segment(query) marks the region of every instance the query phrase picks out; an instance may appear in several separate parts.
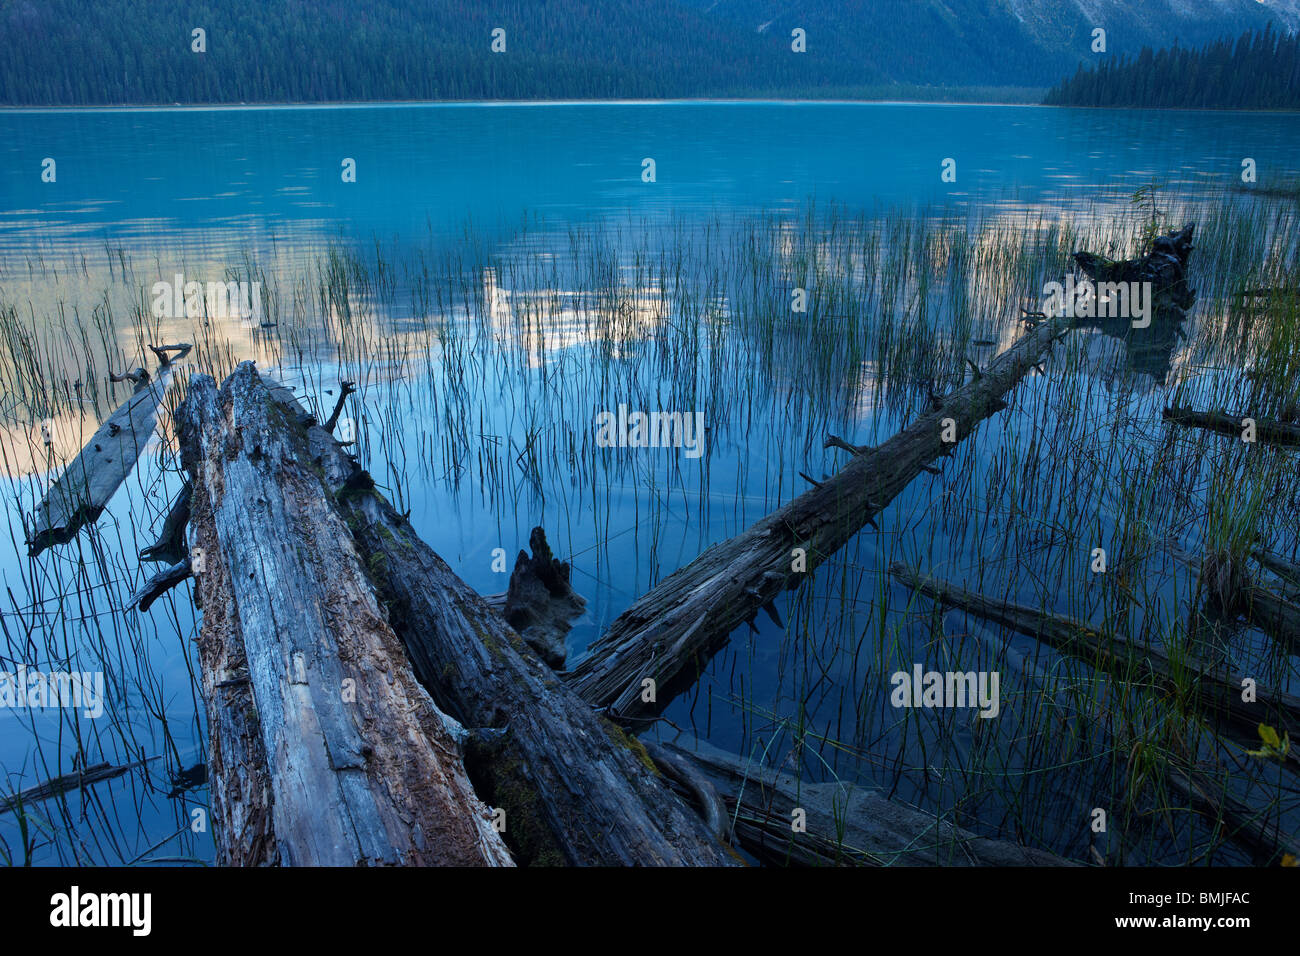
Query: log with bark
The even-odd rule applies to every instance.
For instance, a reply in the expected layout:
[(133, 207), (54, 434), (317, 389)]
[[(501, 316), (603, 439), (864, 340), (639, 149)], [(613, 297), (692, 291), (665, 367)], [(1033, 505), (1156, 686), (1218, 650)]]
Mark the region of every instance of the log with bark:
[[(830, 435), (825, 444), (849, 451), (853, 458), (834, 475), (765, 517), (740, 535), (714, 545), (634, 602), (589, 649), (587, 655), (564, 678), (587, 702), (605, 707), (623, 720), (663, 707), (670, 696), (665, 687), (684, 670), (698, 671), (736, 627), (770, 604), (783, 589), (791, 588), (846, 543), (916, 477), (953, 449), (944, 439), (944, 420), (951, 419), (956, 441), (968, 437), (979, 423), (1007, 406), (1002, 399), (1070, 327), (1060, 319), (1040, 322), (972, 379), (945, 397), (933, 397), (931, 409), (877, 448), (861, 447)], [(649, 699), (647, 680), (655, 682), (654, 702)]]
[[(1079, 865), (1049, 852), (977, 835), (940, 818), (887, 797), (877, 789), (839, 782), (810, 783), (700, 742), (690, 749), (670, 744), (659, 745), (680, 759), (695, 762), (722, 794), (735, 825), (737, 838), (748, 852), (771, 863), (805, 865), (934, 866), (1068, 866)], [(799, 823), (805, 828), (796, 833), (794, 810), (803, 810)]]
[(1231, 415), (1221, 411), (1207, 411), (1176, 407), (1171, 407), (1163, 409), (1164, 420), (1176, 425), (1200, 428), (1222, 434), (1230, 435), (1241, 441), (1246, 429), (1243, 420), (1251, 417), (1255, 422), (1256, 439), (1260, 442), (1287, 448), (1300, 447), (1300, 425), (1288, 422), (1253, 418), (1253, 416)]
[(249, 363), (243, 364), (229, 377), (219, 392), (209, 376), (194, 376), (178, 418), (182, 459), (194, 487), (192, 527), (203, 619), (198, 641), (210, 739), (209, 765), (218, 863), (301, 865), (415, 864), (510, 865), (512, 857), (466, 775), (458, 743), (459, 731), (415, 680), (401, 643), (387, 622), (331, 492), (311, 463), (309, 447)]
[(309, 447), (302, 458), (321, 474), (348, 523), (352, 538), (385, 606), (388, 621), (405, 644), (417, 676), (446, 712), (474, 731), (466, 747), (466, 764), (480, 795), (505, 811), (505, 837), (520, 864), (665, 865), (725, 865), (739, 862), (732, 852), (720, 844), (698, 813), (668, 787), (638, 741), (589, 707), (536, 658), (519, 635), (416, 534), (407, 519), (396, 511), (338, 442), (311, 418), (286, 388), (273, 392)]
[[(1118, 631), (1101, 632), (1082, 621), (1002, 600), (993, 599), (894, 562), (889, 573), (906, 586), (945, 607), (956, 608), (1031, 637), (1116, 679), (1145, 685), (1181, 703), (1185, 713), (1206, 718), (1212, 727), (1243, 744), (1256, 745), (1259, 725), (1264, 722), (1295, 738), (1300, 727), (1300, 698), (1255, 682), (1255, 702), (1244, 701), (1245, 676), (1226, 673), (1188, 654), (1176, 665), (1162, 649), (1133, 642)], [(1292, 752), (1287, 759), (1300, 766), (1300, 756)]]

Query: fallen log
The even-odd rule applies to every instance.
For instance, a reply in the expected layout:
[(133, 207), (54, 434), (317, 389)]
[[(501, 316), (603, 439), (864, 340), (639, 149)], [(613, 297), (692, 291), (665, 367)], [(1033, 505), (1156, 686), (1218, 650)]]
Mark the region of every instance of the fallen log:
[[(840, 782), (808, 783), (700, 742), (693, 751), (667, 743), (659, 746), (682, 759), (692, 761), (713, 781), (732, 814), (739, 843), (755, 856), (773, 863), (807, 865), (920, 866), (1068, 866), (1079, 865), (1049, 852), (980, 836), (923, 811), (885, 797), (881, 791)], [(795, 810), (802, 810), (803, 831), (795, 832)]]
[[(564, 676), (582, 698), (623, 720), (662, 707), (668, 700), (664, 686), (695, 661), (697, 666), (739, 626), (773, 601), (782, 589), (791, 588), (846, 543), (935, 460), (952, 451), (944, 432), (956, 442), (970, 435), (978, 423), (1007, 406), (1002, 399), (1070, 327), (1058, 320), (1039, 323), (967, 383), (945, 397), (934, 397), (930, 410), (877, 448), (853, 445), (833, 435), (825, 443), (848, 451), (854, 456), (837, 473), (754, 524), (742, 534), (709, 547), (700, 556), (636, 600), (589, 649), (588, 654)], [(649, 700), (645, 681), (654, 681), (655, 701)]]
[(667, 786), (639, 743), (578, 698), (530, 652), (521, 637), (450, 569), (376, 489), (372, 480), (325, 429), (315, 423), (286, 388), (274, 393), (305, 438), (304, 460), (320, 471), (347, 521), (351, 536), (386, 608), (389, 623), (405, 644), (417, 677), (446, 711), (467, 727), (500, 731), (472, 736), (466, 750), (466, 765), (480, 794), (505, 811), (505, 837), (520, 864), (621, 865), (724, 865), (739, 862), (715, 837), (698, 815)]
[(1252, 582), (1247, 582), (1241, 589), (1240, 604), (1243, 615), (1250, 623), (1264, 632), (1289, 654), (1300, 656), (1300, 605)]
[[(1200, 428), (1222, 434), (1231, 435), (1241, 441), (1246, 427), (1242, 421), (1251, 416), (1235, 416), (1219, 411), (1205, 411), (1176, 407), (1166, 407), (1162, 413), (1164, 420), (1177, 425)], [(1300, 447), (1300, 425), (1267, 419), (1253, 419), (1257, 441), (1282, 447)]]
[[(1300, 698), (1255, 682), (1255, 702), (1243, 701), (1244, 676), (1228, 674), (1199, 661), (1190, 653), (1176, 666), (1162, 649), (1136, 644), (1118, 632), (1100, 632), (1084, 622), (1010, 602), (995, 600), (895, 562), (890, 567), (890, 574), (906, 586), (946, 607), (956, 608), (1031, 637), (1089, 665), (1119, 681), (1145, 684), (1171, 698), (1181, 699), (1185, 712), (1205, 718), (1241, 743), (1257, 744), (1259, 723), (1267, 723), (1295, 737), (1300, 727)], [(1287, 759), (1300, 764), (1294, 752)]]
[(1300, 590), (1300, 565), (1264, 549), (1258, 549), (1252, 552), (1252, 556), (1263, 567), (1279, 578), (1287, 589), (1294, 590)]
[(205, 559), (196, 581), (204, 616), (198, 641), (210, 739), (209, 759), (218, 862), (296, 865), (511, 865), (511, 857), (466, 775), (456, 738), (461, 729), (440, 712), (412, 675), (402, 645), (387, 623), (330, 490), (311, 466), (307, 448), (250, 364), (244, 363), (218, 388), (209, 376), (194, 376), (178, 418), (182, 460), (194, 486), (192, 533)]
[(79, 790), (100, 782), (118, 777), (137, 767), (159, 758), (154, 756), (120, 765), (113, 765), (103, 762), (56, 777), (7, 797), (0, 797), (0, 813), (15, 812), (26, 806), (52, 798), (73, 790)]
[(146, 444), (155, 430), (157, 410), (163, 395), (164, 383), (160, 382), (138, 390), (103, 422), (81, 451), (65, 469), (36, 508), (32, 525), (27, 535), (28, 554), (34, 556), (53, 545), (69, 542), (83, 526), (95, 522), (112, 497), (133, 469)]
[(1237, 844), (1249, 853), (1254, 866), (1266, 866), (1275, 863), (1286, 853), (1295, 854), (1292, 838), (1283, 834), (1276, 823), (1271, 826), (1261, 820), (1261, 814), (1244, 805), (1228, 794), (1223, 786), (1210, 786), (1203, 773), (1190, 771), (1169, 764), (1166, 778), (1174, 791), (1215, 828), (1222, 827), (1224, 837)]

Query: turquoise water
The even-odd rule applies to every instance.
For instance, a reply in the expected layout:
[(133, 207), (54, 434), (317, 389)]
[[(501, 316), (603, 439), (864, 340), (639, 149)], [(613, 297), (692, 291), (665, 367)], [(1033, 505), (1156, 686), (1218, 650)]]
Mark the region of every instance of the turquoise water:
[[(645, 588), (807, 486), (798, 473), (823, 474), (838, 460), (819, 448), (824, 430), (880, 440), (899, 425), (896, 413), (853, 397), (793, 415), (785, 403), (801, 370), (780, 367), (768, 394), (723, 397), (705, 409), (715, 435), (703, 460), (615, 458), (578, 477), (557, 452), (533, 474), (517, 463), (539, 427), (552, 451), (584, 431), (586, 416), (547, 403), (547, 380), (600, 364), (605, 345), (584, 331), (580, 268), (564, 261), (574, 235), (601, 229), (622, 269), (676, 240), (726, 242), (726, 223), (756, 215), (782, 229), (812, 206), (869, 216), (889, 209), (1030, 223), (1127, 211), (1126, 196), (1155, 177), (1183, 203), (1239, 184), (1242, 158), (1254, 158), (1262, 185), (1294, 171), (1300, 130), (1291, 115), (1172, 112), (1156, 114), (960, 104), (696, 103), (568, 104), (0, 112), (0, 303), (55, 329), (54, 316), (113, 308), (121, 361), (142, 364), (134, 306), (147, 314), (151, 284), (179, 273), (211, 281), (250, 261), (287, 287), (335, 241), (351, 248), (503, 262), (545, 262), (550, 286), (483, 269), (429, 308), (460, 322), (478, 293), (491, 303), (487, 334), (468, 333), (473, 425), (465, 448), (446, 445), (453, 389), (444, 365), (394, 367), (386, 348), (418, 325), (409, 273), (370, 303), (379, 316), (373, 358), (360, 369), (344, 361), (330, 336), (304, 337), (297, 326), (160, 324), (159, 330), (260, 362), (328, 411), (339, 378), (360, 380), (361, 454), (425, 539), (477, 590), (503, 591), (506, 578), (491, 569), (495, 547), (512, 556), (540, 521), (591, 603), (570, 637), (571, 660)], [(121, 606), (142, 575), (136, 558), (180, 481), (157, 454), (147, 454), (94, 530), (31, 561), (22, 554), (20, 511), (30, 510), (33, 480), (51, 477), (24, 458), (24, 431), (42, 416), (5, 401), (6, 517), (14, 542), (0, 547), (7, 659), (55, 667), (72, 648), (113, 668), (106, 719), (90, 721), (0, 710), (0, 769), (13, 791), (68, 770), (79, 743), (93, 762), (157, 757), (148, 770), (98, 786), (96, 799), (68, 798), (82, 844), (41, 835), (34, 858), (109, 862), (211, 858), (210, 839), (189, 832), (190, 813), (207, 805), (203, 787), (169, 797), (175, 774), (204, 760), (202, 708), (190, 679), (196, 618), (184, 588), (143, 616)], [(922, 477), (890, 507), (889, 542), (865, 532), (845, 551), (842, 573), (870, 572), (832, 593), (830, 587), (779, 608), (785, 623), (816, 622), (821, 631), (796, 648), (765, 614), (738, 632), (692, 691), (668, 706), (668, 726), (738, 752), (768, 745), (774, 725), (799, 720), (852, 743), (861, 761), (833, 747), (804, 768), (892, 786), (917, 804), (936, 796), (930, 782), (892, 777), (888, 710), (869, 691), (874, 651), (841, 653), (842, 635), (861, 650), (872, 620), (874, 569), (887, 565), (897, 542), (938, 562), (973, 546), (945, 528), (930, 496), (941, 483)], [(545, 356), (515, 364), (514, 325), (527, 293), (547, 300), (554, 340)], [(655, 366), (645, 343), (628, 341), (615, 348), (620, 383), (646, 383), (684, 402), (675, 373)], [(72, 448), (123, 396), (119, 389), (56, 417), (63, 444)], [(981, 433), (984, 446), (1012, 440), (1026, 422), (1004, 415)], [(1173, 339), (1141, 386), (1159, 400)], [(102, 367), (62, 368), (65, 382), (102, 380)], [(1014, 329), (997, 316), (986, 331), (1005, 345)], [(21, 841), (10, 816), (0, 826), (11, 855)], [(299, 290), (308, 311), (324, 311), (310, 282)], [(987, 472), (988, 457), (972, 444), (966, 466)], [(1079, 853), (1078, 839), (1062, 829), (1052, 845)], [(356, 160), (356, 183), (341, 181), (343, 159)], [(56, 181), (40, 181), (44, 158), (56, 160)], [(1101, 387), (1091, 396), (1100, 417), (1111, 407)], [(628, 397), (582, 391), (578, 397), (615, 403)], [(955, 159), (956, 182), (941, 179), (944, 159)], [(654, 159), (656, 182), (643, 182), (643, 159)]]
[[(1255, 159), (1262, 183), (1293, 166), (1300, 127), (1288, 114), (1104, 111), (1010, 106), (887, 104), (689, 102), (656, 104), (444, 105), (371, 107), (0, 112), (0, 251), (102, 240), (133, 243), (184, 240), (202, 248), (241, 243), (304, 243), (344, 231), (362, 237), (456, 236), (467, 219), (492, 229), (513, 227), (525, 214), (541, 214), (550, 222), (584, 223), (613, 214), (707, 213), (712, 210), (791, 210), (810, 198), (866, 209), (881, 204), (1084, 202), (1099, 186), (1140, 184), (1157, 176), (1170, 187), (1197, 189), (1238, 182), (1243, 157)], [(41, 182), (42, 160), (55, 158), (57, 182)], [(341, 182), (343, 159), (356, 160), (356, 183)], [(956, 159), (956, 183), (941, 182), (941, 163)], [(641, 182), (643, 159), (655, 159), (657, 182)]]

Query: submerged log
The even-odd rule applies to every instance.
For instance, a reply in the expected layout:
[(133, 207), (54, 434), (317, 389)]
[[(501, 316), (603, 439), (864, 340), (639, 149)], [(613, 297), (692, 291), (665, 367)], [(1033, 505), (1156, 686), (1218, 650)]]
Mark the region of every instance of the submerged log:
[(1247, 582), (1241, 590), (1240, 605), (1244, 617), (1253, 625), (1266, 633), (1289, 654), (1300, 656), (1300, 604), (1251, 582)]
[(331, 493), (310, 463), (308, 449), (251, 365), (245, 362), (219, 390), (209, 376), (194, 376), (178, 418), (183, 460), (194, 486), (192, 532), (203, 561), (197, 578), (203, 613), (199, 647), (210, 738), (209, 760), (218, 862), (296, 865), (418, 864), (511, 865), (510, 855), (467, 777), (457, 743), (458, 727), (440, 712), (412, 674), (401, 644), (386, 621)]
[(1201, 771), (1189, 771), (1170, 764), (1166, 778), (1173, 790), (1214, 827), (1222, 827), (1224, 837), (1237, 844), (1249, 853), (1254, 866), (1266, 866), (1275, 863), (1286, 853), (1296, 853), (1292, 846), (1295, 838), (1282, 833), (1276, 821), (1272, 826), (1261, 820), (1262, 814), (1244, 805), (1228, 794), (1222, 784), (1212, 784)]
[(1263, 549), (1258, 549), (1251, 553), (1257, 562), (1281, 580), (1286, 589), (1292, 591), (1300, 591), (1300, 565), (1283, 557)]
[(25, 806), (52, 798), (73, 790), (78, 790), (103, 781), (113, 779), (159, 758), (155, 756), (119, 765), (113, 765), (103, 762), (56, 777), (7, 797), (0, 797), (0, 814), (19, 811)]
[[(923, 866), (1068, 866), (1079, 865), (1048, 852), (981, 836), (898, 801), (887, 799), (881, 791), (838, 782), (808, 783), (702, 743), (694, 751), (668, 744), (660, 746), (682, 759), (693, 761), (713, 780), (734, 818), (737, 838), (749, 853), (773, 863), (807, 865)], [(803, 810), (804, 832), (794, 832), (795, 810)]]
[(1219, 411), (1203, 411), (1185, 408), (1172, 407), (1163, 409), (1164, 420), (1177, 425), (1200, 428), (1214, 432), (1233, 436), (1241, 440), (1246, 428), (1242, 421), (1250, 417), (1254, 422), (1257, 441), (1282, 447), (1300, 447), (1300, 425), (1267, 419), (1256, 419), (1249, 416), (1235, 416)]
[[(856, 446), (832, 435), (826, 444), (850, 451), (854, 457), (835, 474), (759, 521), (738, 536), (716, 544), (635, 601), (590, 648), (588, 655), (564, 676), (587, 702), (607, 707), (620, 719), (638, 715), (667, 703), (663, 686), (695, 662), (696, 667), (740, 625), (774, 600), (781, 590), (795, 587), (803, 577), (836, 552), (923, 471), (953, 449), (944, 432), (957, 441), (969, 436), (980, 422), (1006, 407), (1003, 398), (1069, 328), (1059, 320), (1039, 323), (967, 383), (945, 397), (935, 397), (930, 410), (877, 448)], [(647, 679), (655, 682), (657, 704), (649, 702), (643, 693)]]
[(95, 522), (133, 468), (156, 427), (157, 410), (163, 395), (162, 382), (138, 390), (103, 422), (82, 450), (65, 469), (36, 508), (33, 524), (27, 535), (28, 553), (34, 556), (53, 545), (69, 542), (84, 525)]
[[(906, 586), (946, 607), (956, 608), (1034, 638), (1064, 654), (1080, 660), (1120, 681), (1144, 684), (1180, 702), (1187, 713), (1205, 717), (1216, 727), (1240, 742), (1256, 744), (1259, 723), (1267, 723), (1295, 738), (1300, 730), (1300, 698), (1255, 682), (1255, 701), (1243, 701), (1243, 690), (1248, 686), (1244, 675), (1228, 674), (1196, 659), (1190, 652), (1176, 665), (1162, 649), (1138, 644), (1117, 632), (1102, 632), (1079, 620), (1004, 601), (995, 600), (895, 562), (889, 573)], [(1293, 752), (1288, 759), (1300, 765), (1300, 756)]]
[(571, 570), (568, 564), (554, 558), (542, 528), (536, 526), (530, 534), (531, 556), (524, 550), (519, 551), (506, 593), (486, 596), (485, 601), (500, 613), (534, 651), (554, 670), (563, 669), (567, 648), (565, 642), (572, 620), (582, 614), (587, 602), (572, 589), (569, 581)]
[(325, 429), (315, 423), (286, 388), (274, 392), (306, 439), (304, 459), (319, 468), (345, 516), (354, 542), (386, 607), (388, 620), (405, 645), (418, 678), (446, 711), (467, 727), (478, 729), (466, 749), (466, 764), (479, 793), (505, 811), (505, 836), (521, 864), (662, 865), (723, 865), (738, 862), (691, 809), (666, 785), (638, 742), (584, 703), (529, 651), (521, 637), (437, 555), (374, 487), (374, 483)]

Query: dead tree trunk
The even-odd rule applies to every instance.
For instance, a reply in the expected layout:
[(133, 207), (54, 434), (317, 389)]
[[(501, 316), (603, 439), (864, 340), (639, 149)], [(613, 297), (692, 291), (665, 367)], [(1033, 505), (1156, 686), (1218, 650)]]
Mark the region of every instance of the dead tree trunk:
[[(932, 866), (1062, 866), (1077, 865), (1051, 853), (977, 835), (933, 815), (889, 799), (877, 790), (840, 783), (808, 783), (701, 743), (695, 751), (664, 744), (665, 749), (698, 765), (722, 794), (735, 823), (737, 839), (755, 856), (775, 863), (809, 865)], [(796, 819), (806, 828), (795, 832)]]
[[(1195, 660), (1190, 654), (1177, 667), (1161, 649), (1134, 643), (1118, 632), (1101, 633), (1084, 622), (1008, 602), (995, 600), (895, 563), (889, 572), (904, 585), (947, 607), (957, 608), (1036, 639), (1119, 680), (1140, 683), (1176, 699), (1181, 698), (1189, 712), (1206, 717), (1240, 742), (1258, 745), (1258, 724), (1267, 722), (1295, 738), (1300, 726), (1300, 698), (1256, 684), (1256, 701), (1243, 701), (1243, 677), (1224, 673)], [(1287, 758), (1294, 763), (1300, 763), (1294, 752)]]
[(466, 776), (451, 725), (412, 676), (405, 654), (376, 599), (332, 494), (310, 465), (307, 446), (248, 362), (234, 372), (219, 393), (211, 377), (195, 376), (178, 419), (183, 460), (194, 487), (192, 531), (203, 620), (199, 643), (211, 743), (209, 762), (219, 862), (300, 865), (412, 864), (510, 865), (510, 855)]
[[(1173, 407), (1162, 410), (1164, 420), (1177, 425), (1200, 428), (1222, 434), (1230, 435), (1241, 441), (1247, 427), (1243, 422), (1248, 416), (1230, 415), (1224, 412), (1215, 412)], [(1260, 442), (1286, 448), (1300, 447), (1300, 425), (1266, 419), (1257, 419), (1255, 423), (1256, 438)]]
[(467, 766), (480, 793), (507, 814), (505, 835), (521, 863), (616, 865), (720, 865), (738, 862), (716, 839), (699, 816), (666, 786), (639, 743), (578, 698), (529, 652), (520, 636), (447, 566), (374, 488), (372, 480), (326, 431), (313, 423), (286, 389), (275, 395), (305, 430), (304, 459), (320, 470), (344, 513), (357, 548), (386, 607), (391, 625), (405, 643), (416, 673), (444, 709), (472, 731), (466, 751)]
[(657, 692), (658, 705), (643, 699), (643, 681), (653, 680), (657, 691), (694, 661), (701, 661), (745, 621), (842, 547), (933, 461), (951, 452), (954, 442), (967, 437), (980, 422), (1007, 406), (1001, 400), (1069, 327), (1045, 321), (1027, 333), (972, 380), (944, 398), (934, 398), (932, 409), (877, 448), (857, 447), (831, 435), (826, 444), (846, 449), (854, 455), (837, 473), (764, 518), (736, 537), (717, 543), (634, 602), (590, 648), (587, 656), (564, 677), (588, 703), (608, 706), (618, 717), (630, 717), (663, 705), (665, 695)]

